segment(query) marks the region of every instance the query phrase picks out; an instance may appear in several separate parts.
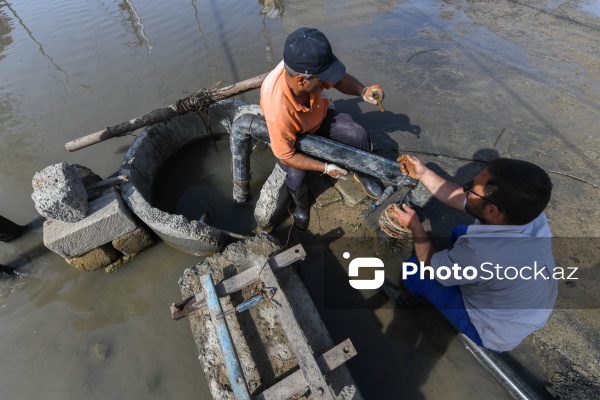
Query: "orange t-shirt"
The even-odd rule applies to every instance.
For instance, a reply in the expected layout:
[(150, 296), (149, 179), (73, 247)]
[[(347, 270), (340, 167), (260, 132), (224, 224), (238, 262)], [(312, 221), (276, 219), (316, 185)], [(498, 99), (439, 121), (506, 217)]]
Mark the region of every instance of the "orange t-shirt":
[(283, 60), (265, 79), (261, 87), (260, 105), (265, 118), (269, 133), (272, 150), (276, 158), (285, 159), (292, 157), (295, 151), (296, 135), (300, 133), (313, 133), (319, 128), (327, 113), (329, 103), (327, 99), (320, 96), (323, 87), (316, 93), (310, 93), (310, 107), (301, 106), (296, 100), (285, 79), (284, 65)]

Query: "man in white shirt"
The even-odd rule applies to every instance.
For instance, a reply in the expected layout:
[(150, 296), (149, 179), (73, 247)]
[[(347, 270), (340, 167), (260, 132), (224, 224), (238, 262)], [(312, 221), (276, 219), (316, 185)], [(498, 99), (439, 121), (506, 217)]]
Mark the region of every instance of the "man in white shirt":
[(551, 234), (544, 211), (550, 198), (552, 186), (549, 176), (543, 169), (527, 161), (506, 159), (494, 159), (473, 180), (462, 187), (437, 175), (415, 157), (403, 156), (398, 159), (402, 172), (420, 180), (437, 199), (451, 207), (465, 211), (476, 218), (476, 224), (455, 229), (452, 236), (458, 236), (451, 249), (436, 252), (415, 211), (406, 205), (394, 208), (393, 215), (397, 222), (411, 231), (415, 246), (415, 257), (403, 264), (402, 282), (408, 291), (420, 298), (426, 298), (450, 320), (458, 330), (470, 337), (475, 343), (497, 351), (507, 351), (513, 349), (529, 334), (545, 325), (553, 309), (557, 295), (557, 282), (553, 275), (555, 267), (551, 246)]

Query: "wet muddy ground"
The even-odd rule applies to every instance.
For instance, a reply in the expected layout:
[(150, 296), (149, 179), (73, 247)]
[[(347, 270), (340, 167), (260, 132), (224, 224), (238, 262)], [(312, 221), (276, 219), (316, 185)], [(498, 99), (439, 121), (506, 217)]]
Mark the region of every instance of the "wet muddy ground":
[[(600, 212), (598, 208), (600, 156), (599, 9), (596, 1), (352, 1), (348, 2), (288, 1), (231, 2), (189, 1), (84, 1), (59, 0), (0, 3), (0, 197), (0, 213), (23, 225), (38, 217), (30, 198), (33, 173), (60, 161), (85, 165), (104, 178), (116, 171), (132, 137), (124, 137), (70, 154), (62, 148), (67, 141), (173, 103), (188, 92), (223, 81), (230, 83), (267, 72), (279, 61), (285, 36), (299, 26), (314, 26), (324, 31), (350, 72), (366, 84), (378, 83), (386, 90), (385, 113), (354, 98), (332, 93), (337, 109), (350, 113), (369, 130), (379, 154), (392, 158), (409, 151), (458, 183), (471, 179), (492, 156), (528, 159), (550, 171), (555, 187), (547, 212), (556, 241), (555, 254), (558, 265), (578, 266), (578, 279), (559, 285), (559, 303), (546, 328), (534, 334), (508, 356), (538, 388), (553, 382), (554, 394), (563, 398), (597, 398), (600, 373), (600, 276)], [(3, 263), (14, 261), (27, 276), (0, 281), (2, 352), (0, 380), (3, 396), (36, 399), (43, 390), (47, 398), (188, 398), (207, 395), (187, 325), (168, 326), (168, 305), (179, 295), (176, 282), (183, 270), (197, 261), (161, 243), (114, 275), (82, 274), (39, 246), (42, 236), (36, 231), (19, 241), (0, 247)], [(372, 295), (376, 310), (364, 309), (349, 317), (318, 298), (324, 281), (315, 266), (330, 265), (340, 274), (345, 264), (324, 251), (318, 236), (341, 228), (350, 236), (369, 236), (361, 206), (314, 211), (310, 234), (289, 234), (284, 226), (277, 234), (282, 242), (314, 244), (315, 254), (299, 269), (334, 338), (354, 331), (363, 366), (350, 363), (356, 381), (369, 398), (502, 398), (502, 391), (466, 354), (445, 321), (435, 315), (412, 315), (389, 307), (382, 296)], [(453, 225), (469, 221), (433, 202), (424, 211), (426, 223), (442, 245)], [(258, 102), (257, 92), (238, 97), (246, 102)], [(338, 241), (330, 245), (341, 251), (346, 244)]]

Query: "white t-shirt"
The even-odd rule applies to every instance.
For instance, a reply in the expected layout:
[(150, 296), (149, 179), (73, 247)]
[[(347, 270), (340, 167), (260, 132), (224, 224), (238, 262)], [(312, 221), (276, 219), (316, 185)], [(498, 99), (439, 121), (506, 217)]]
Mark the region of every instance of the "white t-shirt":
[(527, 225), (488, 225), (477, 223), (468, 227), (466, 234), (458, 238), (455, 244), (451, 249), (435, 253), (432, 258), (431, 265), (436, 270), (444, 266), (451, 268), (456, 264), (462, 269), (446, 279), (437, 279), (444, 286), (460, 285), (465, 307), (473, 324), (477, 330), (485, 347), (499, 351), (507, 351), (513, 349), (530, 333), (543, 327), (551, 314), (558, 293), (557, 280), (553, 278), (555, 266), (551, 245), (551, 232), (547, 222), (546, 215), (543, 213)]

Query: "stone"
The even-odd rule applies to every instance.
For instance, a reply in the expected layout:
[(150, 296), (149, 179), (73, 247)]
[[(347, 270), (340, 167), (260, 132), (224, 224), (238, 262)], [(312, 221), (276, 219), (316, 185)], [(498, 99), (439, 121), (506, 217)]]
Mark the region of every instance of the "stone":
[(32, 182), (33, 189), (32, 198), (34, 201), (36, 210), (45, 218), (70, 223), (76, 222), (86, 217), (88, 210), (88, 199), (86, 190), (82, 181), (78, 176), (76, 170), (72, 165), (63, 162), (45, 168), (34, 174)]
[(90, 168), (76, 164), (72, 164), (72, 166), (75, 170), (77, 176), (82, 182), (86, 186), (96, 183), (102, 180), (100, 176), (94, 173)]
[(315, 205), (319, 210), (330, 205), (338, 203), (342, 201), (342, 196), (334, 187), (330, 187), (330, 188), (323, 192), (318, 196), (316, 197), (315, 201)]
[(362, 201), (369, 196), (364, 191), (359, 183), (355, 181), (353, 177), (349, 177), (345, 180), (340, 179), (335, 183), (334, 187), (342, 196), (346, 205), (351, 208), (362, 202)]
[(257, 232), (270, 232), (273, 228), (282, 218), (286, 213), (290, 198), (285, 181), (286, 173), (276, 164), (272, 172), (261, 189), (259, 198), (255, 207), (254, 216), (257, 223)]
[(342, 197), (338, 191), (333, 186), (336, 180), (320, 173), (312, 172), (312, 171), (307, 174), (307, 180), (309, 187), (309, 191), (315, 200), (314, 204), (317, 209), (321, 209), (329, 205), (342, 201)]
[(114, 249), (110, 243), (94, 249), (78, 257), (66, 258), (65, 259), (68, 264), (82, 271), (94, 271), (98, 269), (106, 267), (118, 259), (120, 255), (116, 249)]
[(112, 246), (125, 255), (133, 255), (151, 246), (154, 242), (153, 236), (148, 230), (139, 225), (136, 229), (112, 241)]
[(45, 221), (43, 227), (43, 237), (44, 245), (54, 252), (66, 258), (77, 257), (126, 234), (136, 229), (137, 225), (117, 192), (114, 191), (89, 203), (89, 216), (75, 223), (68, 223), (52, 220)]

